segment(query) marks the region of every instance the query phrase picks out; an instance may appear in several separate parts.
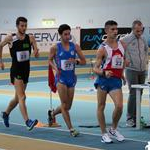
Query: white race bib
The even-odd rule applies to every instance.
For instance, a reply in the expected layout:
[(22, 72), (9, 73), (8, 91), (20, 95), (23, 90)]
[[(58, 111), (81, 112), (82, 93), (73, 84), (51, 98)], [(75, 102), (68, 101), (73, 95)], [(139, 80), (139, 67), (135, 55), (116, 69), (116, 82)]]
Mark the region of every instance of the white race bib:
[(17, 54), (17, 61), (19, 62), (23, 62), (29, 60), (29, 51), (18, 51)]
[(74, 69), (74, 63), (70, 62), (67, 60), (61, 60), (61, 69), (65, 71), (72, 70)]
[(112, 58), (112, 68), (121, 69), (123, 68), (123, 61), (124, 63), (123, 58), (121, 55), (114, 55)]

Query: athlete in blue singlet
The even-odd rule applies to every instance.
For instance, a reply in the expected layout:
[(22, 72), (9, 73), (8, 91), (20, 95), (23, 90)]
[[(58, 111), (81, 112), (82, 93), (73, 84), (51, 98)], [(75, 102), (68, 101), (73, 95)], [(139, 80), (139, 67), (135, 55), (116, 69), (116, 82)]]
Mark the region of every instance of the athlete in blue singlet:
[(57, 53), (55, 58), (55, 62), (59, 71), (60, 71), (60, 73), (56, 75), (55, 82), (56, 80), (56, 84), (59, 82), (67, 86), (68, 87), (74, 87), (76, 84), (75, 66), (75, 63), (74, 62), (70, 62), (69, 58), (70, 59), (75, 59), (76, 57), (76, 53), (75, 44), (71, 42), (69, 42), (69, 47), (68, 51), (64, 48), (61, 42), (59, 43), (57, 43)]
[[(74, 129), (71, 122), (70, 118), (69, 111), (71, 107), (74, 95), (74, 88), (76, 84), (75, 65), (85, 65), (86, 63), (85, 57), (84, 56), (79, 45), (78, 45), (71, 42), (70, 41), (71, 34), (70, 36), (71, 28), (66, 24), (60, 25), (58, 32), (61, 38), (61, 42), (60, 42), (55, 45), (51, 47), (49, 57), (49, 64), (56, 72), (56, 74), (55, 79), (59, 96), (61, 101), (61, 105), (56, 109), (53, 111), (49, 113), (49, 119), (51, 119), (52, 120), (57, 114), (62, 113), (63, 117), (72, 136), (76, 136), (79, 135), (79, 132)], [(76, 54), (78, 55), (79, 59), (76, 59)], [(55, 65), (53, 61), (53, 60), (55, 60)]]

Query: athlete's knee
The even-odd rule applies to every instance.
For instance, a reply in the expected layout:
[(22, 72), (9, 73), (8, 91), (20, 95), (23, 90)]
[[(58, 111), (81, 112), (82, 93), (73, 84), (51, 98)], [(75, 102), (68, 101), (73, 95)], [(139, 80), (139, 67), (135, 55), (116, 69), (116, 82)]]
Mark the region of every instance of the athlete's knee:
[(26, 95), (24, 94), (19, 96), (18, 97), (19, 101), (25, 101), (26, 99)]
[(18, 102), (18, 96), (16, 94), (13, 99), (10, 101), (14, 102)]
[(66, 111), (70, 110), (70, 107), (65, 103), (63, 103), (61, 107), (62, 107), (62, 109)]
[(116, 104), (115, 109), (116, 107), (117, 111), (122, 112), (123, 110), (123, 104)]
[(98, 111), (104, 111), (105, 107), (105, 103), (99, 103), (98, 106)]

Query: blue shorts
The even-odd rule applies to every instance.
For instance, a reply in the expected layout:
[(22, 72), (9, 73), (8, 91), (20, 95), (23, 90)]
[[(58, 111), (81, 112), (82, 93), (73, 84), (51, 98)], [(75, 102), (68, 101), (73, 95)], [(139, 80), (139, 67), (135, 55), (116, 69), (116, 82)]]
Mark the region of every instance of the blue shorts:
[(64, 76), (59, 75), (61, 76), (57, 77), (59, 76), (55, 76), (55, 81), (56, 87), (58, 82), (67, 86), (68, 88), (75, 87), (77, 80), (77, 79), (76, 75), (71, 76), (68, 78)]
[(103, 90), (107, 92), (108, 93), (113, 90), (120, 89), (121, 89), (122, 85), (122, 80), (118, 78), (114, 77), (106, 78), (107, 77), (98, 76), (98, 77), (95, 82), (94, 85), (96, 89), (99, 87)]

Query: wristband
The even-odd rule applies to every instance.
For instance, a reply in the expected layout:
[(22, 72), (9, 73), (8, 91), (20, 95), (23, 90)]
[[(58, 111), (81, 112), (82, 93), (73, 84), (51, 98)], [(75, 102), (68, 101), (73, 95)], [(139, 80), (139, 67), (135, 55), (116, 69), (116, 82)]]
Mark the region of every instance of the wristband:
[(78, 60), (76, 60), (76, 65), (79, 65), (80, 61)]
[(102, 76), (106, 76), (104, 69), (102, 72)]

